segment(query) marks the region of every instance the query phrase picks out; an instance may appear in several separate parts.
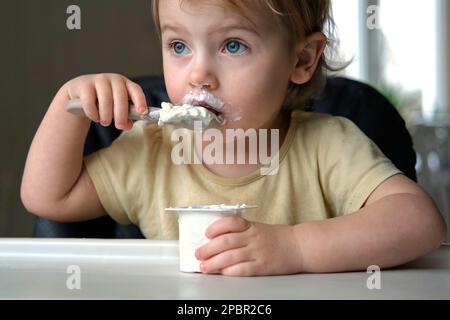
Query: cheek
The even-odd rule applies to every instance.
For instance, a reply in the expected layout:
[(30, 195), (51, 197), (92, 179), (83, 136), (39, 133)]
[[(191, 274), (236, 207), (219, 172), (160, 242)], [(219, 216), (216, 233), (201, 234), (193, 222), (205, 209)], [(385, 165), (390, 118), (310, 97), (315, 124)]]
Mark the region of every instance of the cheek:
[(166, 87), (167, 92), (172, 103), (176, 103), (180, 102), (183, 97), (186, 93), (184, 90), (184, 82), (177, 68), (171, 67), (167, 64), (164, 64), (164, 75)]
[[(269, 109), (277, 110), (282, 104), (285, 98), (287, 88), (289, 80), (288, 74), (286, 70), (279, 70), (282, 68), (273, 68), (273, 66), (264, 66), (264, 69), (260, 66), (254, 70), (249, 69), (245, 71), (245, 74), (238, 75), (234, 74), (232, 82), (234, 90), (229, 91), (235, 93), (233, 99), (235, 103), (237, 103), (246, 110)], [(236, 79), (242, 79), (237, 82)]]

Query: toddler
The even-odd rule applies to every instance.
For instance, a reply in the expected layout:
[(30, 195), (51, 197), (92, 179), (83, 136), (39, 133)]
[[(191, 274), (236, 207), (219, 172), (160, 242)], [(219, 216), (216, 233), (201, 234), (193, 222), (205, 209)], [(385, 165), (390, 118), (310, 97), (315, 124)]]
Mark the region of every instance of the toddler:
[[(154, 18), (162, 41), (164, 73), (168, 94), (172, 103), (178, 104), (184, 101), (207, 108), (224, 121), (218, 129), (192, 131), (138, 121), (133, 124), (128, 118), (128, 100), (132, 100), (138, 111), (144, 113), (148, 107), (142, 89), (124, 76), (115, 74), (84, 75), (69, 81), (58, 91), (35, 136), (26, 162), (21, 191), (23, 203), (29, 211), (45, 218), (64, 222), (92, 219), (108, 214), (121, 224), (137, 224), (148, 239), (178, 239), (177, 217), (163, 210), (168, 207), (210, 204), (249, 204), (259, 206), (242, 217), (226, 217), (212, 224), (205, 233), (211, 241), (196, 250), (202, 272), (236, 276), (248, 276), (364, 270), (371, 265), (387, 268), (408, 262), (439, 247), (446, 234), (445, 223), (429, 196), (416, 184), (404, 176), (352, 122), (343, 118), (301, 111), (309, 99), (322, 88), (327, 67), (324, 51), (327, 44), (326, 27), (330, 22), (330, 0), (154, 0), (153, 5)], [(83, 158), (83, 145), (92, 120), (107, 127), (112, 121), (124, 133), (109, 147)], [(65, 105), (73, 98), (80, 98), (87, 118), (80, 118), (65, 112)], [(192, 149), (175, 144), (183, 135), (195, 141)], [(182, 152), (184, 160), (192, 160), (191, 155), (210, 155), (201, 161), (173, 161)], [(275, 165), (267, 166), (264, 155), (277, 160)], [(226, 159), (230, 161), (208, 161), (212, 159)]]

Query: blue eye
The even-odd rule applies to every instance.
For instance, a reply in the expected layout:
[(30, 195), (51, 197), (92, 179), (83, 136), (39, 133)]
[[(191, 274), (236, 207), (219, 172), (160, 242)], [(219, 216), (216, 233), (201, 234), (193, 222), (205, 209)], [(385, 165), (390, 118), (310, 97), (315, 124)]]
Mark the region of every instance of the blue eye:
[(248, 49), (247, 46), (246, 46), (240, 42), (235, 40), (234, 40), (227, 42), (225, 46), (225, 51), (233, 55), (239, 55), (244, 53)]
[(186, 45), (181, 42), (174, 42), (170, 44), (171, 50), (177, 55), (185, 55), (189, 53), (189, 50)]

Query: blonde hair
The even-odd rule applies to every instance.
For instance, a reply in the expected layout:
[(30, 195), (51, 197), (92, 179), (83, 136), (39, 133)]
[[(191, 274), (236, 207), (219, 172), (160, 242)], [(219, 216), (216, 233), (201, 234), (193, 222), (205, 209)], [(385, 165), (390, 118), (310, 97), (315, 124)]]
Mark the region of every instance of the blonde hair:
[[(233, 6), (242, 11), (242, 7), (246, 6), (248, 7), (257, 4), (264, 8), (269, 9), (279, 25), (285, 28), (289, 35), (289, 40), (293, 43), (316, 32), (323, 32), (327, 38), (327, 53), (323, 53), (320, 58), (316, 69), (311, 79), (307, 83), (299, 85), (294, 83), (290, 83), (286, 95), (284, 106), (285, 110), (301, 109), (305, 107), (310, 101), (321, 93), (325, 84), (327, 70), (332, 71), (337, 71), (342, 69), (346, 66), (336, 67), (332, 67), (326, 55), (330, 53), (330, 61), (334, 51), (334, 47), (337, 42), (335, 35), (335, 25), (332, 17), (331, 0), (254, 0), (250, 1), (244, 0), (223, 0), (224, 4)], [(160, 28), (159, 13), (159, 0), (153, 0), (152, 4), (153, 18), (159, 33), (161, 32)]]

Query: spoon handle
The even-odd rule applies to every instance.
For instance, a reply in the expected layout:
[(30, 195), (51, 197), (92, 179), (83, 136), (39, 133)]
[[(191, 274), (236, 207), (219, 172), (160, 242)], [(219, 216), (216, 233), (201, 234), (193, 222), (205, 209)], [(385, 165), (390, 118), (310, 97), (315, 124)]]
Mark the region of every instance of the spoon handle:
[[(158, 122), (159, 118), (159, 114), (160, 108), (149, 107), (147, 112), (142, 114), (137, 111), (134, 105), (130, 102), (129, 109), (128, 118), (135, 121), (140, 120), (144, 120), (154, 122)], [(87, 117), (82, 106), (80, 99), (70, 99), (66, 106), (66, 111), (75, 115), (82, 117)]]

